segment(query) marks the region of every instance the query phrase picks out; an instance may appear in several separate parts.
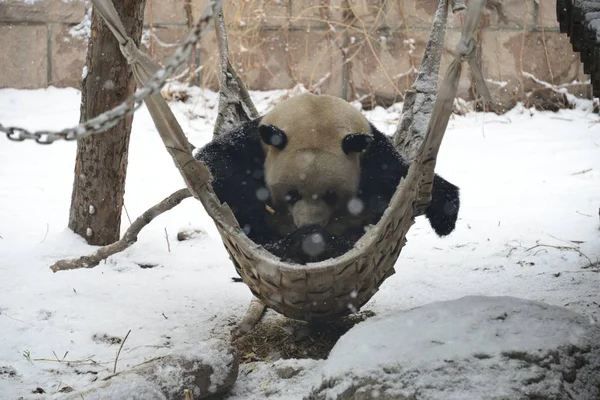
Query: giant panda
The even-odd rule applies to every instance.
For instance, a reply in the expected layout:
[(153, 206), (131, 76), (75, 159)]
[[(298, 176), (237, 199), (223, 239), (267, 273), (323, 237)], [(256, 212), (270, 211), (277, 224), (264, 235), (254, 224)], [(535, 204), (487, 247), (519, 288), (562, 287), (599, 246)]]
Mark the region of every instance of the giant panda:
[[(369, 225), (377, 223), (388, 205), (401, 178), (407, 174), (409, 165), (394, 148), (389, 138), (378, 130), (354, 107), (342, 99), (330, 96), (306, 93), (282, 101), (261, 118), (245, 123), (207, 144), (195, 154), (196, 159), (205, 163), (213, 175), (212, 186), (220, 200), (230, 206), (240, 225), (248, 237), (285, 261), (299, 263), (314, 262), (341, 255), (352, 247)], [(435, 174), (432, 192), (432, 200), (426, 211), (426, 216), (435, 232), (442, 237), (454, 231), (460, 203), (459, 188)]]

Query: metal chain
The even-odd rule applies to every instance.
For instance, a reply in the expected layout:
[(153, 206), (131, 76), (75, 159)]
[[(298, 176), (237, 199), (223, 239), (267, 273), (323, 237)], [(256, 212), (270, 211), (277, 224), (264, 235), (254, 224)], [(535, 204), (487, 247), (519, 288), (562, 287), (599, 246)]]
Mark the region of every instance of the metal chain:
[(189, 31), (182, 45), (177, 48), (165, 64), (164, 68), (160, 69), (147, 83), (145, 87), (138, 90), (122, 103), (114, 108), (76, 126), (58, 131), (38, 131), (32, 132), (20, 127), (6, 127), (0, 124), (0, 132), (4, 132), (9, 140), (20, 142), (27, 140), (33, 140), (39, 144), (51, 144), (57, 140), (74, 141), (95, 134), (103, 132), (111, 128), (128, 115), (134, 112), (139, 108), (146, 97), (158, 92), (164, 85), (167, 80), (180, 66), (184, 64), (191, 51), (193, 46), (197, 43), (206, 27), (210, 26), (209, 22), (213, 17), (220, 2), (213, 0), (207, 7), (195, 26)]

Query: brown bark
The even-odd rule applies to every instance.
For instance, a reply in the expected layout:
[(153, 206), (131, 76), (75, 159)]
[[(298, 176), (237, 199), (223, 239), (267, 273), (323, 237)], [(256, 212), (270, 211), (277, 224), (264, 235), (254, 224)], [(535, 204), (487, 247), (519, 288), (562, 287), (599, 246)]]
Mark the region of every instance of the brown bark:
[[(89, 244), (98, 245), (106, 245), (119, 240), (120, 225), (127, 165), (129, 141), (133, 116), (131, 114), (114, 127), (101, 134), (92, 136), (78, 141), (74, 181), (69, 221), (69, 228), (86, 239)], [(94, 10), (92, 17), (91, 37), (89, 41), (86, 65), (88, 73), (82, 84), (81, 121), (87, 120), (119, 104), (135, 91), (135, 81), (125, 59), (120, 52), (119, 44), (101, 18)], [(130, 37), (139, 45), (142, 31), (145, 0), (112, 0)]]

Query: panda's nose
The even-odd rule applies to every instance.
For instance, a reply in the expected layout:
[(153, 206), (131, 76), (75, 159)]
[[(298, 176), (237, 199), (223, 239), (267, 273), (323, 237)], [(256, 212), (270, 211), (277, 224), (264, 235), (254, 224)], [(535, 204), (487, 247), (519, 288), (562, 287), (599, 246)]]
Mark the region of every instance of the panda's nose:
[(330, 216), (330, 210), (321, 202), (312, 202), (301, 200), (294, 204), (292, 212), (295, 225), (300, 228), (312, 225), (316, 225), (324, 227), (328, 224)]

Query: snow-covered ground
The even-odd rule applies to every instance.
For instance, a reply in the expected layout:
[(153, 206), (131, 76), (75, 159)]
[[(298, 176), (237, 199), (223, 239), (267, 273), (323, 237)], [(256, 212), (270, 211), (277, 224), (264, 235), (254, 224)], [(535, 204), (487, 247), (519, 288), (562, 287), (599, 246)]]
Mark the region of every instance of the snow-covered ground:
[[(110, 337), (122, 338), (131, 330), (119, 359), (119, 370), (140, 363), (146, 359), (182, 350), (209, 338), (226, 338), (232, 322), (239, 320), (252, 296), (245, 285), (230, 281), (236, 275), (212, 223), (198, 202), (190, 198), (143, 230), (136, 245), (95, 268), (54, 274), (47, 268), (57, 260), (90, 253), (94, 248), (66, 229), (71, 193), (76, 143), (56, 143), (50, 146), (12, 142), (0, 137), (0, 399), (56, 398), (66, 386), (79, 389), (112, 370), (118, 345), (111, 344)], [(452, 118), (438, 159), (437, 172), (461, 188), (461, 209), (456, 231), (447, 238), (437, 238), (425, 220), (420, 218), (409, 233), (408, 243), (397, 264), (396, 272), (364, 308), (383, 315), (436, 301), (455, 299), (468, 295), (513, 296), (558, 305), (583, 314), (593, 322), (600, 320), (600, 237), (598, 211), (600, 204), (600, 119), (589, 111), (590, 103), (582, 102), (577, 109), (553, 113), (517, 108), (503, 116), (475, 113)], [(184, 184), (161, 142), (144, 107), (135, 116), (130, 151), (125, 204), (131, 220)], [(35, 129), (56, 129), (77, 125), (80, 97), (77, 90), (50, 88), (46, 90), (0, 90), (0, 123)], [(262, 398), (299, 399), (320, 383), (323, 361), (292, 360), (244, 365), (230, 399)], [(210, 140), (215, 113), (216, 94), (208, 92), (172, 106), (184, 130), (197, 147)], [(368, 118), (384, 131), (393, 132), (401, 105), (367, 112)], [(265, 111), (284, 91), (252, 93), (260, 112)], [(191, 228), (202, 229), (207, 234), (194, 240), (177, 242), (177, 231)], [(301, 367), (303, 372), (288, 380), (278, 377), (277, 370), (286, 366)], [(130, 225), (124, 212), (122, 230)], [(142, 269), (139, 265), (151, 264), (157, 267)], [(46, 394), (31, 393), (41, 387)], [(165, 237), (165, 229), (169, 237), (170, 252)], [(594, 262), (597, 268), (583, 268)]]

